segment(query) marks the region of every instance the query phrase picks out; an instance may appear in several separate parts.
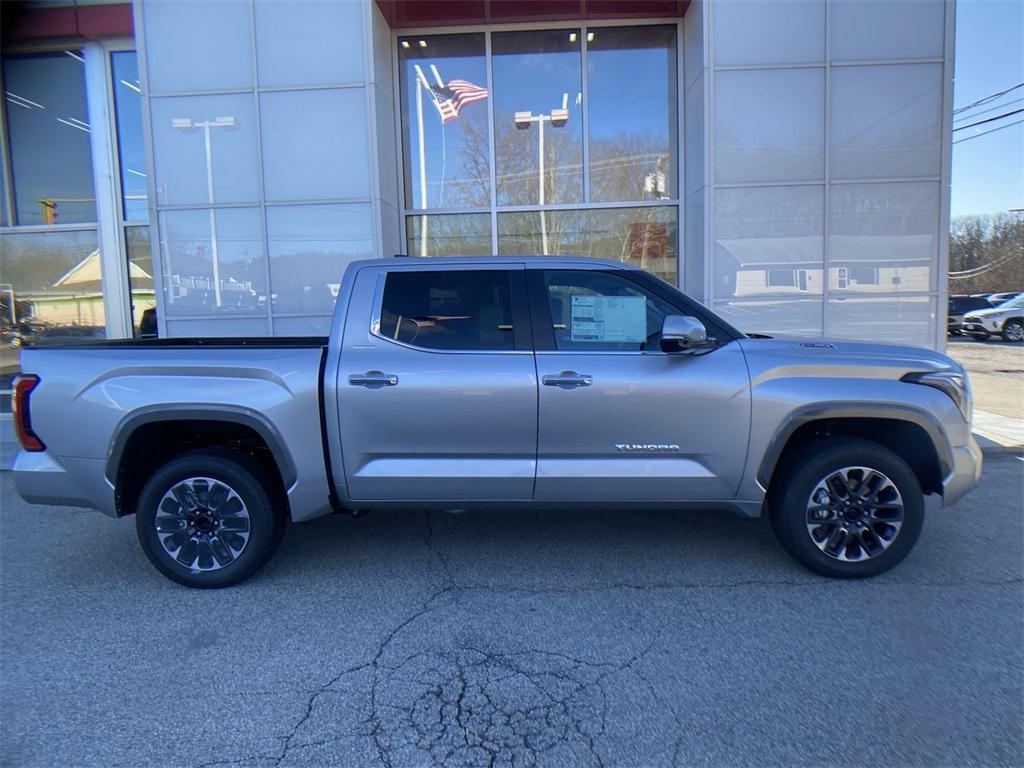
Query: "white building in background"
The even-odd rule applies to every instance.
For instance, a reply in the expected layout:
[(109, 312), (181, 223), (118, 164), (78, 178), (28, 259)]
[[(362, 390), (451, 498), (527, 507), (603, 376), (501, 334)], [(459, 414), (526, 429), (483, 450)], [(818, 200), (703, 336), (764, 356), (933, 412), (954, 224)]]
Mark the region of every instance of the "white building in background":
[[(3, 3), (3, 175), (0, 282), (11, 284), (21, 325), (94, 325), (112, 336), (130, 336), (154, 300), (160, 335), (324, 335), (343, 269), (353, 259), (397, 254), (573, 253), (621, 259), (644, 266), (704, 302), (745, 331), (884, 339), (938, 347), (943, 343), (951, 129), (953, 4), (944, 0), (615, 0), (551, 4), (514, 0), (456, 2), (225, 0), (213, 3), (143, 0), (130, 3)], [(64, 276), (95, 252), (102, 277), (80, 290)], [(90, 312), (46, 317), (38, 308), (67, 301)], [(9, 349), (0, 366), (16, 371), (17, 354)]]

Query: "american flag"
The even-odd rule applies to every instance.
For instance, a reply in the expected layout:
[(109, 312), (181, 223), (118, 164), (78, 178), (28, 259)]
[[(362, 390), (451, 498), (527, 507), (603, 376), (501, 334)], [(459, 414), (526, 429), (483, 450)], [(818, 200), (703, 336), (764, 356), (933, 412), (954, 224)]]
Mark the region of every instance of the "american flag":
[(448, 82), (446, 86), (433, 85), (428, 87), (443, 123), (445, 123), (459, 116), (460, 111), (465, 105), (488, 98), (488, 90), (465, 80), (453, 79)]

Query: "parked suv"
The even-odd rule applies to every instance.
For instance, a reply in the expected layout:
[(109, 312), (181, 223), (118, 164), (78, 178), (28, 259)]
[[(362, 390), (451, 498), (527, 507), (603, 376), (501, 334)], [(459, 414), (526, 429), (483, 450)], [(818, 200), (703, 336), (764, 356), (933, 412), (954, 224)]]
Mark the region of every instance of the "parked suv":
[(978, 296), (961, 296), (951, 296), (948, 303), (947, 328), (948, 334), (958, 334), (963, 332), (964, 315), (971, 311), (990, 308), (994, 305), (986, 298)]
[(1019, 343), (1024, 341), (1024, 295), (1005, 302), (995, 307), (971, 311), (964, 315), (963, 328), (965, 332), (978, 339), (987, 339), (994, 335), (999, 335), (1007, 342)]

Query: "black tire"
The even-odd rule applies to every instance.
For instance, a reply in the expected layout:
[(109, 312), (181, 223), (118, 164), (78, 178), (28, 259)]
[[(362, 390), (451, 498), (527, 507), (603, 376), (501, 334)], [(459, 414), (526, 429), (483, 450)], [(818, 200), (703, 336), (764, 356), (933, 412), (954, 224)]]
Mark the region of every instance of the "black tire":
[(1006, 322), (1002, 328), (1001, 335), (1004, 341), (1012, 343), (1019, 343), (1024, 341), (1024, 321), (1017, 319), (1011, 319)]
[[(835, 437), (818, 440), (803, 447), (782, 461), (772, 482), (769, 500), (769, 517), (776, 537), (789, 554), (811, 571), (833, 578), (864, 578), (886, 572), (903, 560), (915, 545), (923, 525), (924, 501), (920, 484), (913, 470), (897, 455), (880, 445), (860, 438)], [(881, 473), (892, 483), (902, 500), (902, 525), (889, 543), (865, 530), (862, 535), (875, 545), (885, 547), (876, 553), (858, 561), (843, 561), (838, 556), (857, 556), (859, 551), (867, 556), (867, 549), (858, 547), (859, 541), (835, 556), (826, 553), (812, 536), (808, 525), (811, 497), (820, 482), (847, 467), (863, 467)], [(815, 528), (815, 535), (827, 536), (830, 530), (844, 527), (844, 522), (835, 526)], [(880, 522), (881, 533), (888, 534), (890, 527)]]
[[(265, 480), (266, 470), (248, 456), (227, 451), (210, 450), (188, 453), (172, 460), (156, 471), (145, 484), (136, 507), (136, 531), (144, 552), (156, 569), (173, 581), (192, 588), (221, 588), (238, 584), (251, 576), (268, 561), (280, 544), (287, 522), (284, 501), (271, 483)], [(181, 503), (174, 512), (175, 501), (166, 497), (192, 480), (200, 481), (190, 488), (198, 489), (196, 497), (210, 504), (210, 510), (199, 513), (211, 518), (210, 530), (189, 534), (190, 527), (167, 536), (168, 524), (188, 526), (189, 522), (181, 522), (189, 515)], [(177, 550), (178, 557), (191, 562), (191, 567), (177, 560), (168, 549), (174, 536), (180, 536), (183, 542)], [(214, 488), (227, 487), (229, 494), (218, 493), (223, 514), (209, 500), (215, 497)], [(163, 502), (168, 502), (172, 511), (160, 516), (162, 531), (157, 531), (157, 516)], [(228, 546), (231, 540), (237, 542), (243, 534), (247, 536), (238, 552)], [(237, 515), (245, 515), (246, 532), (242, 530)], [(202, 479), (217, 481), (213, 487)], [(194, 543), (197, 555), (192, 559), (192, 548)], [(203, 570), (204, 561), (211, 569)], [(209, 489), (203, 497), (203, 487)]]

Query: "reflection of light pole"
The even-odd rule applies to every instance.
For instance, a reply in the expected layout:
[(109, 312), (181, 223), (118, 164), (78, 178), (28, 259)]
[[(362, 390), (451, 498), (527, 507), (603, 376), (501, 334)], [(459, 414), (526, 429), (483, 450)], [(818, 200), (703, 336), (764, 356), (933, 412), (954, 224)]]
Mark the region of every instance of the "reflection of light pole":
[(210, 121), (194, 121), (188, 118), (176, 118), (172, 120), (172, 128), (189, 132), (201, 128), (204, 133), (205, 156), (211, 239), (211, 249), (215, 303), (218, 308), (222, 306), (219, 267), (218, 244), (216, 225), (216, 213), (214, 207), (214, 189), (210, 129), (218, 127), (233, 129), (236, 125), (234, 116), (222, 116)]
[[(554, 128), (565, 126), (568, 118), (568, 93), (563, 93), (562, 107), (553, 109), (547, 114), (532, 115), (531, 111), (518, 111), (514, 113), (515, 128), (523, 130), (528, 129), (533, 122), (538, 123), (539, 133), (538, 151), (539, 205), (545, 205), (544, 176), (544, 122), (550, 122)], [(548, 255), (548, 240), (545, 215), (544, 211), (540, 211), (542, 242), (542, 255)]]
[[(427, 208), (427, 188), (425, 162), (425, 146), (423, 116), (423, 88), (431, 88), (419, 65), (414, 65), (416, 76), (416, 105), (418, 132), (418, 143), (419, 177), (421, 200), (421, 206), (425, 211)], [(427, 217), (425, 213), (421, 218), (420, 241), (420, 257), (426, 257), (428, 248), (428, 226)]]

